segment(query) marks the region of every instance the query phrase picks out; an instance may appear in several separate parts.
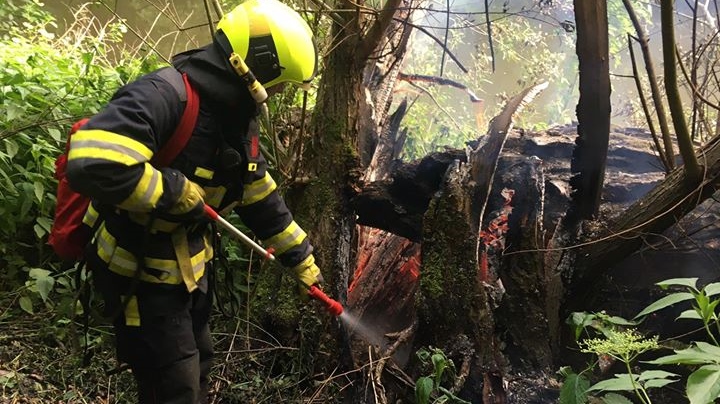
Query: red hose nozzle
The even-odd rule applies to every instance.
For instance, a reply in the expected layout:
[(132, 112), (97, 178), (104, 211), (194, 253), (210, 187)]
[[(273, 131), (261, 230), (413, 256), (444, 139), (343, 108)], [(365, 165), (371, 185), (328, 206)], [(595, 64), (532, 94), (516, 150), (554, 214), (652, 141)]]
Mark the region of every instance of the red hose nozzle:
[(321, 290), (317, 286), (313, 285), (308, 289), (308, 295), (324, 304), (329, 313), (334, 316), (338, 316), (342, 314), (343, 310), (342, 305), (338, 301), (334, 300), (329, 297)]

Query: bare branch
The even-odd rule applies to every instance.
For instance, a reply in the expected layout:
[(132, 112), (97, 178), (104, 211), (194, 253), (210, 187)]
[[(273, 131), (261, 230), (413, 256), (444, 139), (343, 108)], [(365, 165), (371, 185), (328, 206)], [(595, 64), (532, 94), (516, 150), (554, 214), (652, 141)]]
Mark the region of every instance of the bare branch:
[(664, 154), (652, 120), (645, 96), (643, 91), (639, 74), (637, 67), (634, 50), (630, 33), (628, 36), (628, 44), (630, 53), (633, 75), (643, 110), (646, 117), (646, 121), (658, 154), (658, 156), (664, 168), (666, 173), (670, 173), (671, 169), (667, 162), (665, 154)]
[(398, 8), (402, 2), (402, 0), (387, 0), (377, 19), (364, 37), (361, 46), (358, 56), (361, 60), (367, 60), (379, 45), (383, 38), (385, 33), (394, 19), (394, 16)]

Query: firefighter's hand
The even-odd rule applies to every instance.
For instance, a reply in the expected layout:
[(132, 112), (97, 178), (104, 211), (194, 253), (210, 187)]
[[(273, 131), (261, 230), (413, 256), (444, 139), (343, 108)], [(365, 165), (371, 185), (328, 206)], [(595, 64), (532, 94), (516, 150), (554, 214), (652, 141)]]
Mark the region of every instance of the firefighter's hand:
[(309, 286), (318, 285), (323, 282), (323, 278), (319, 268), (315, 263), (314, 255), (310, 255), (298, 265), (291, 269), (294, 271), (299, 282), (301, 282), (307, 286), (299, 285), (298, 290), (302, 298), (307, 297)]
[(204, 203), (205, 192), (201, 186), (187, 179), (186, 179), (180, 196), (172, 207), (166, 213), (175, 220), (184, 221), (191, 221), (198, 220), (204, 217)]

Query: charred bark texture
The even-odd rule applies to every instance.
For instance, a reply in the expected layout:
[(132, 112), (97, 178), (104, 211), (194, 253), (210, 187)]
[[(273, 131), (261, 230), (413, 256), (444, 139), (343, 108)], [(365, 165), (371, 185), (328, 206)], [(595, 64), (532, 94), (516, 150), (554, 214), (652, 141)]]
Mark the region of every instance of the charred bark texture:
[(472, 194), (468, 192), (466, 171), (458, 163), (451, 165), (441, 188), (441, 195), (433, 199), (424, 217), (422, 257), (422, 273), (417, 308), (419, 323), (414, 349), (431, 345), (443, 349), (445, 353), (460, 363), (466, 358), (470, 358), (470, 373), (466, 385), (469, 390), (464, 394), (482, 400), (483, 392), (475, 390), (483, 385), (485, 373), (498, 373), (503, 366), (500, 362), (501, 355), (495, 339), (495, 329), (491, 303), (486, 287), (478, 276), (478, 264), (476, 260), (476, 248), (477, 232), (473, 224), (469, 206)]
[(591, 296), (586, 293), (592, 290), (590, 286), (610, 267), (638, 249), (645, 237), (663, 232), (714, 193), (720, 184), (720, 138), (716, 138), (700, 151), (700, 160), (708, 163), (703, 181), (696, 189), (689, 193), (687, 192), (684, 168), (680, 167), (672, 171), (664, 181), (632, 205), (610, 223), (606, 230), (589, 229), (586, 233), (594, 235), (586, 239), (592, 243), (577, 251), (578, 267), (582, 269), (580, 273), (572, 274), (573, 286), (570, 301), (579, 306), (585, 304)]
[(570, 181), (574, 190), (573, 197), (573, 205), (569, 214), (570, 219), (591, 219), (598, 211), (604, 178), (606, 158), (608, 148), (610, 121), (610, 91), (608, 45), (607, 5), (605, 1), (590, 1), (576, 0), (574, 9), (578, 28), (576, 51), (578, 56), (580, 80), (580, 99), (577, 106), (578, 126), (578, 136), (573, 156), (571, 170), (575, 175)]
[[(511, 194), (510, 206), (512, 210), (508, 218), (508, 227), (504, 242), (504, 249), (499, 267), (499, 277), (505, 290), (502, 300), (495, 314), (499, 329), (504, 330), (504, 341), (507, 346), (504, 350), (515, 366), (528, 370), (551, 366), (553, 359), (553, 347), (550, 338), (537, 338), (551, 335), (551, 326), (558, 326), (549, 321), (553, 314), (548, 312), (547, 300), (553, 298), (548, 290), (551, 280), (546, 277), (542, 250), (544, 246), (545, 232), (543, 225), (545, 180), (541, 160), (534, 157), (516, 157), (500, 159), (493, 195), (488, 204), (490, 216), (495, 216), (494, 212), (502, 212), (504, 202), (501, 193)], [(515, 255), (513, 254), (503, 255), (514, 251), (536, 251), (532, 253)]]
[(425, 157), (418, 162), (406, 163), (395, 161), (385, 180), (372, 182), (363, 187), (352, 200), (353, 207), (358, 215), (357, 223), (363, 225), (382, 229), (414, 241), (420, 241), (422, 230), (422, 218), (434, 193), (438, 190), (448, 166), (455, 161), (466, 161), (465, 151), (459, 150), (449, 150), (445, 152), (431, 154)]

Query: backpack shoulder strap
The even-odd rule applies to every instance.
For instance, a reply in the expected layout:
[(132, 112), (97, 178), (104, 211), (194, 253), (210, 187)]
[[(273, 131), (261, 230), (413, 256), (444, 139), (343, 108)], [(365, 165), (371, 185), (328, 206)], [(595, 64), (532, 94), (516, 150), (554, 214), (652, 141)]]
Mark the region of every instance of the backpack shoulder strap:
[(171, 66), (158, 71), (158, 75), (174, 87), (179, 96), (181, 101), (186, 102), (184, 112), (176, 129), (170, 138), (152, 158), (151, 163), (157, 167), (166, 167), (175, 159), (187, 144), (191, 136), (196, 123), (199, 110), (199, 96), (190, 83), (185, 73), (181, 73)]

